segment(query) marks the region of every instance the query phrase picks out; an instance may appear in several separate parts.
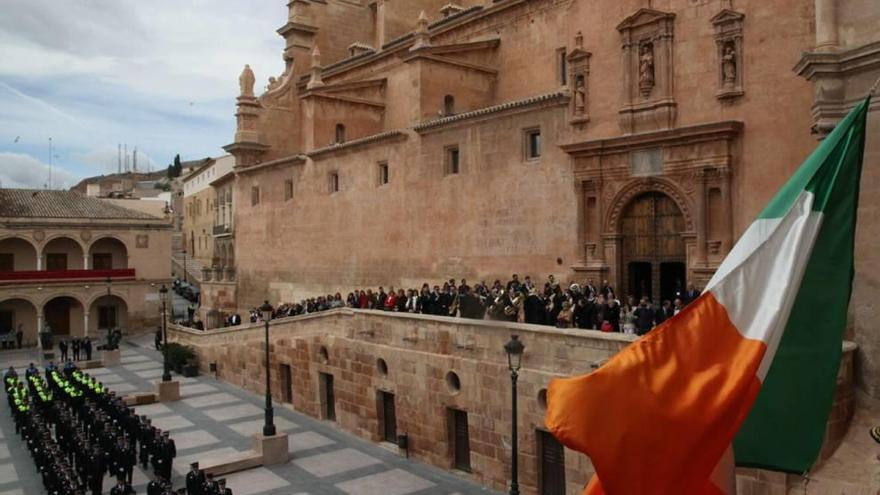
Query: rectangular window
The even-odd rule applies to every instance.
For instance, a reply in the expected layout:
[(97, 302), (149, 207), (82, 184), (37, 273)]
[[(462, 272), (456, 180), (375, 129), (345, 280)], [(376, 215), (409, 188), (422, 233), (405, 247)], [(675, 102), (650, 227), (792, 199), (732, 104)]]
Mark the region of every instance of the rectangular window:
[(446, 174), (451, 175), (460, 174), (460, 154), (458, 146), (453, 146), (446, 149)]
[(289, 179), (285, 181), (284, 186), (284, 195), (285, 201), (290, 200), (293, 198), (293, 183), (292, 179)]
[(539, 159), (541, 155), (541, 134), (540, 129), (529, 129), (525, 131), (524, 140), (524, 153), (527, 160)]
[(251, 193), (251, 202), (252, 206), (254, 206), (260, 203), (260, 190), (258, 186), (252, 186)]
[(568, 84), (567, 78), (568, 80), (567, 55), (565, 47), (557, 49), (558, 70), (559, 80), (560, 84), (564, 86)]
[(92, 258), (92, 269), (97, 270), (109, 270), (113, 268), (112, 263), (112, 253), (93, 253)]
[(329, 181), (329, 190), (331, 194), (339, 191), (339, 175), (336, 171), (330, 174)]
[(48, 253), (46, 256), (46, 271), (60, 271), (67, 270), (68, 265), (67, 260), (67, 253)]
[(395, 407), (395, 398), (394, 394), (380, 390), (379, 395), (380, 408), (378, 412), (379, 413), (381, 430), (379, 435), (387, 442), (397, 444), (396, 412)]
[(384, 185), (389, 183), (389, 167), (387, 162), (382, 162), (378, 164), (378, 185)]
[(565, 495), (565, 468), (564, 449), (561, 443), (551, 434), (542, 430), (536, 430), (536, 435), (538, 439), (538, 444), (540, 463), (539, 465), (540, 489), (540, 495)]
[(281, 364), (282, 390), (282, 396), (283, 402), (288, 403), (292, 403), (293, 390), (292, 379), (292, 375), (291, 366), (287, 364)]
[(321, 401), (321, 407), (323, 419), (331, 421), (336, 421), (335, 408), (334, 378), (332, 374), (319, 373), (319, 389)]
[(0, 253), (0, 272), (14, 271), (14, 253)]
[(470, 459), (468, 416), (466, 411), (454, 409), (449, 409), (449, 426), (452, 439), (453, 461), (453, 467), (455, 469), (467, 472), (471, 472)]

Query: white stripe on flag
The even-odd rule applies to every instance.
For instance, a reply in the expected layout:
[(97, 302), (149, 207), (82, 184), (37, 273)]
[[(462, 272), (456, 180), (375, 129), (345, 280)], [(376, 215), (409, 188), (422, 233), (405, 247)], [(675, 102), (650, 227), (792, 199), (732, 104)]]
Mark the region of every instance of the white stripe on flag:
[(709, 284), (707, 288), (725, 308), (731, 321), (745, 338), (764, 341), (768, 347), (757, 374), (762, 381), (767, 373), (786, 325), (822, 222), (822, 213), (812, 211), (814, 196), (810, 191), (803, 191), (785, 216), (780, 219), (757, 219), (738, 242)]

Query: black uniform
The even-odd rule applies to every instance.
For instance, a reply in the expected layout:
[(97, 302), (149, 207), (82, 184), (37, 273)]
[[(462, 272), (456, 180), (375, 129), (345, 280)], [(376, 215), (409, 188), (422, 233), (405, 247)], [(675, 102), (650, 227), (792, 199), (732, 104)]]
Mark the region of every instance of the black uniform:
[(190, 471), (186, 477), (186, 487), (188, 495), (204, 495), (205, 476), (202, 471)]

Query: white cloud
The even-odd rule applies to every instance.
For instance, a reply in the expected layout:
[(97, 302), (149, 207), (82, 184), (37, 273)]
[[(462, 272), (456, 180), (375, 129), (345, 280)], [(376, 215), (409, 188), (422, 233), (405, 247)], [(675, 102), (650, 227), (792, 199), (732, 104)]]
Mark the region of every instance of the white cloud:
[[(3, 188), (43, 188), (48, 185), (50, 174), (49, 165), (27, 154), (7, 152), (0, 152), (0, 182)], [(53, 167), (51, 173), (52, 187), (56, 189), (61, 188), (71, 188), (81, 179), (58, 167)]]
[[(168, 164), (178, 152), (184, 159), (223, 154), (221, 147), (232, 141), (235, 123), (234, 108), (240, 70), (248, 62), (262, 81), (283, 71), (283, 39), (274, 31), (287, 21), (286, 0), (189, 0), (144, 2), (139, 0), (4, 0), (0, 24), (0, 131), (0, 152), (48, 158), (47, 142), (51, 136), (60, 162), (74, 176), (89, 176), (116, 170), (116, 143), (127, 143), (150, 157), (157, 168)], [(40, 186), (44, 179), (27, 183)]]

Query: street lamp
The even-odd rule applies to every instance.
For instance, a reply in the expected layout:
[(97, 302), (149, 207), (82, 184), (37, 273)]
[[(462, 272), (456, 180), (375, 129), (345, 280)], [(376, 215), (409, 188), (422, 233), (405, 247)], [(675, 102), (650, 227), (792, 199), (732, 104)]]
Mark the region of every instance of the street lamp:
[(511, 437), (511, 448), (512, 450), (510, 495), (519, 495), (518, 480), (518, 455), (517, 410), (517, 381), (524, 349), (524, 344), (518, 339), (518, 335), (511, 335), (511, 340), (503, 346), (508, 358), (508, 365), (511, 377), (512, 395), (512, 414)]
[(183, 256), (184, 279), (184, 283), (187, 283), (187, 277), (186, 258), (187, 252), (185, 248), (184, 248), (182, 252)]
[(163, 352), (163, 360), (164, 372), (162, 376), (162, 382), (169, 382), (172, 380), (168, 358), (167, 327), (167, 320), (166, 305), (168, 290), (164, 283), (159, 290), (162, 303), (162, 320), (163, 340), (163, 344), (162, 348)]
[(266, 379), (265, 406), (265, 423), (263, 429), (263, 433), (264, 437), (274, 436), (277, 432), (273, 420), (273, 411), (270, 384), (270, 368), (269, 345), (269, 323), (272, 318), (273, 309), (267, 299), (259, 309), (260, 313), (265, 326), (265, 357)]

